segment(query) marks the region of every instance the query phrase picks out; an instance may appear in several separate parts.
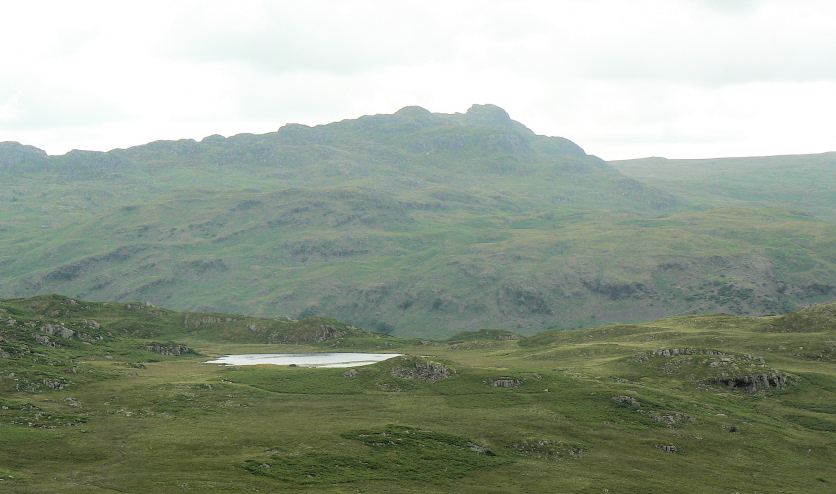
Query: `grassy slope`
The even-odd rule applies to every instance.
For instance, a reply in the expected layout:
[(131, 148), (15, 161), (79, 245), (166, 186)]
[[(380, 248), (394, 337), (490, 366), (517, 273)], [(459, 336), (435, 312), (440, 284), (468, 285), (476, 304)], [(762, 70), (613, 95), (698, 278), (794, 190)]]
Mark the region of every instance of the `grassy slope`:
[(691, 160), (676, 160), (660, 158), (650, 158), (609, 162), (609, 164), (626, 175), (665, 189), (698, 205), (710, 207), (721, 205), (739, 205), (761, 207), (772, 205), (810, 213), (830, 221), (836, 221), (836, 203), (832, 194), (836, 187), (836, 152), (821, 154)]
[[(4, 488), (17, 492), (201, 491), (406, 492), (454, 490), (458, 492), (558, 491), (565, 492), (646, 492), (652, 490), (707, 492), (827, 492), (836, 479), (832, 458), (836, 441), (836, 308), (832, 303), (786, 316), (754, 319), (725, 315), (682, 316), (648, 323), (545, 333), (520, 340), (501, 330), (466, 334), (447, 342), (409, 341), (363, 334), (331, 320), (302, 327), (293, 322), (207, 314), (182, 314), (140, 305), (73, 303), (57, 296), (1, 302), (3, 319), (14, 317), (15, 325), (1, 325), (5, 352), (28, 346), (31, 352), (0, 358), (3, 408), (0, 414), (0, 475)], [(184, 342), (207, 356), (232, 351), (322, 350), (333, 347), (334, 339), (308, 346), (257, 343), (270, 335), (309, 335), (324, 323), (347, 332), (339, 345), (402, 352), (408, 356), (357, 369), (353, 376), (342, 369), (306, 369), (282, 367), (224, 368), (201, 363), (207, 357), (190, 354), (168, 357), (140, 350), (148, 339)], [(50, 321), (88, 333), (91, 319), (97, 320), (103, 340), (54, 339), (66, 348), (46, 348), (27, 335)], [(714, 384), (721, 372), (728, 376), (776, 374), (789, 376), (789, 386), (749, 391)], [(68, 377), (66, 389), (12, 390), (33, 372), (53, 372)], [(433, 381), (402, 378), (429, 361), (446, 366), (448, 378)], [(489, 385), (497, 378), (520, 384), (509, 389)], [(678, 356), (658, 355), (660, 349), (681, 349)], [(676, 455), (660, 450), (656, 445), (675, 445)], [(273, 327), (265, 331), (249, 329), (252, 324)]]
[[(776, 177), (792, 177), (788, 165), (776, 176), (745, 163), (724, 188), (699, 163), (689, 168), (694, 190), (662, 181), (671, 194), (626, 177), (563, 139), (536, 136), (496, 108), (479, 107), (465, 115), (439, 115), (413, 109), (315, 127), (289, 126), (273, 134), (158, 143), (102, 154), (78, 152), (55, 158), (36, 154), (0, 171), (0, 297), (56, 292), (96, 300), (142, 300), (183, 310), (217, 310), (262, 315), (322, 315), (402, 336), (448, 337), (463, 329), (503, 326), (527, 335), (551, 328), (590, 327), (609, 321), (636, 321), (673, 314), (720, 311), (748, 314), (780, 313), (832, 297), (836, 288), (836, 237), (825, 191), (833, 179), (819, 172), (824, 163), (805, 156), (812, 177), (775, 183)], [(807, 202), (801, 201), (807, 185), (813, 187)]]

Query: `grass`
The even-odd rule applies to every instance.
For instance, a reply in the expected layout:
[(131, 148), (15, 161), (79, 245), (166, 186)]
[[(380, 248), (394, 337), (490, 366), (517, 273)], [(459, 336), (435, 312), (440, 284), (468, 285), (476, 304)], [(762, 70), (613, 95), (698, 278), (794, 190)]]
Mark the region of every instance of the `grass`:
[(460, 331), (498, 328), (529, 335), (551, 328), (592, 327), (611, 322), (633, 322), (685, 313), (720, 312), (758, 315), (784, 313), (833, 298), (836, 276), (830, 155), (723, 163), (614, 164), (624, 175), (563, 139), (536, 136), (518, 123), (503, 119), (484, 121), (460, 115), (416, 115), (397, 114), (309, 128), (291, 126), (273, 134), (193, 141), (159, 142), (104, 154), (77, 153), (9, 167), (0, 180), (0, 298), (58, 293), (94, 300), (143, 301), (181, 310), (292, 317), (325, 316), (400, 337), (449, 338)]
[[(281, 366), (225, 367), (202, 363), (210, 356), (236, 351), (265, 353), (332, 350), (331, 345), (259, 343), (262, 335), (241, 324), (241, 316), (211, 315), (230, 322), (226, 333), (184, 326), (185, 315), (153, 308), (43, 297), (0, 302), (0, 306), (21, 322), (63, 319), (66, 326), (93, 318), (112, 339), (77, 347), (52, 348), (26, 342), (31, 353), (0, 359), (0, 381), (5, 385), (0, 412), (0, 478), (15, 492), (154, 492), (165, 491), (412, 492), (440, 490), (461, 492), (554, 491), (646, 492), (649, 488), (701, 492), (740, 490), (817, 492), (836, 480), (833, 463), (836, 364), (798, 349), (834, 343), (833, 327), (820, 317), (747, 318), (727, 315), (684, 316), (646, 323), (547, 333), (522, 339), (503, 339), (505, 331), (470, 332), (450, 341), (402, 340), (358, 333), (350, 337), (360, 346), (383, 345), (405, 356), (354, 369), (312, 369)], [(60, 376), (72, 367), (46, 365), (45, 361), (70, 362), (79, 369), (65, 389), (12, 390), (7, 383), (26, 374), (35, 360)], [(785, 388), (733, 389), (711, 382), (715, 372), (761, 373), (762, 366), (792, 378)], [(158, 332), (152, 339), (188, 343), (196, 352), (169, 357), (138, 350), (147, 339), (131, 335), (132, 319)], [(2, 348), (29, 341), (5, 325)], [(659, 349), (713, 350), (719, 354), (653, 355)], [(213, 338), (217, 334), (239, 334), (240, 344)], [(795, 332), (763, 331), (767, 328), (795, 327)], [(676, 445), (677, 454), (665, 453), (659, 446)], [(831, 306), (822, 306), (811, 313), (828, 314)], [(512, 387), (494, 386), (501, 379)], [(710, 365), (728, 358), (721, 368)]]

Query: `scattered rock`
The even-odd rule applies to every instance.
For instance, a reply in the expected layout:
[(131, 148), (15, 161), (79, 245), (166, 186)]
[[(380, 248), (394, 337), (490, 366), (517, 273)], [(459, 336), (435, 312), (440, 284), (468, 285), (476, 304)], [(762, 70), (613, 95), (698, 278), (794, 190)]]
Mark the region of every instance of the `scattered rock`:
[(689, 415), (680, 413), (668, 414), (657, 414), (653, 412), (642, 412), (642, 414), (650, 418), (659, 423), (677, 424), (684, 421), (689, 421), (694, 422), (695, 418)]
[(352, 368), (343, 373), (343, 376), (351, 378), (356, 377), (358, 373), (356, 370)]
[(727, 431), (733, 433), (739, 433), (741, 432), (738, 426), (734, 425), (723, 425), (722, 428)]
[(565, 459), (579, 459), (584, 450), (580, 445), (567, 444), (559, 441), (526, 439), (509, 446), (514, 449), (519, 453), (532, 456), (539, 459), (549, 459), (555, 461), (561, 461)]
[(48, 336), (40, 334), (33, 334), (32, 337), (40, 344), (54, 348), (58, 348), (58, 344), (50, 340)]
[(485, 454), (489, 456), (496, 456), (489, 448), (471, 442), (470, 445), (470, 449), (476, 453)]
[(42, 382), (45, 386), (54, 390), (62, 390), (66, 388), (67, 384), (56, 380), (52, 380), (44, 379)]
[(656, 448), (660, 449), (668, 453), (671, 453), (676, 454), (678, 451), (675, 445), (666, 445), (658, 444), (657, 443)]
[(636, 407), (640, 406), (640, 403), (632, 397), (624, 395), (618, 395), (613, 397), (613, 401), (614, 400), (621, 403), (626, 403), (632, 406)]
[(152, 343), (144, 346), (144, 350), (151, 351), (164, 355), (173, 356), (189, 353), (190, 351), (189, 347), (184, 344), (164, 344)]
[(67, 328), (60, 324), (46, 324), (40, 328), (40, 331), (46, 334), (58, 336), (65, 339), (70, 339), (76, 333), (72, 330)]
[[(236, 320), (231, 317), (224, 317), (224, 318), (213, 316), (194, 317), (190, 318), (188, 314), (184, 320), (184, 326), (187, 328), (196, 328), (202, 325), (207, 324), (213, 324), (227, 322), (232, 322)], [(132, 308), (129, 304), (127, 307), (128, 309)]]
[(495, 387), (512, 388), (518, 388), (521, 384), (521, 380), (514, 378), (502, 378), (491, 381), (491, 386)]
[(346, 332), (338, 329), (328, 324), (321, 324), (316, 328), (299, 332), (291, 332), (283, 335), (281, 341), (285, 344), (319, 343), (328, 340), (334, 340), (345, 336)]
[(653, 356), (663, 356), (667, 357), (681, 355), (691, 355), (695, 353), (694, 349), (688, 348), (677, 348), (667, 349), (661, 348), (653, 351)]

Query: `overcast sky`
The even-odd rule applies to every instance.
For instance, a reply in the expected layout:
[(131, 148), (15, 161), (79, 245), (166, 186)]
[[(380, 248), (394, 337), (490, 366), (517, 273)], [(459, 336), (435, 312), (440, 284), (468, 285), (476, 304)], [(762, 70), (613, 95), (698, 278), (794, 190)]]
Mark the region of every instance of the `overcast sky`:
[(15, 140), (61, 155), (71, 149), (111, 150), (156, 140), (270, 132), (287, 123), (321, 124), (366, 114), (393, 113), (403, 106), (418, 105), (437, 113), (465, 112), (473, 103), (494, 103), (537, 133), (567, 137), (592, 154), (608, 159), (660, 156), (681, 158), (809, 153), (836, 151), (836, 0), (756, 0), (356, 1), (103, 1), (0, 1), (0, 141)]

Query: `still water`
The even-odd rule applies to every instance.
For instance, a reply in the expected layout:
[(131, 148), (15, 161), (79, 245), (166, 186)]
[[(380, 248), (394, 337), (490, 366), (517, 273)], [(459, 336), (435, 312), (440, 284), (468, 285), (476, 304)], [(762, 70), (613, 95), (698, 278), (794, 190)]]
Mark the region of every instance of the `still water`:
[(248, 354), (226, 355), (218, 359), (206, 362), (228, 365), (258, 365), (263, 364), (286, 365), (294, 364), (301, 367), (350, 367), (368, 365), (401, 355), (402, 354), (382, 353), (308, 353), (304, 354)]

